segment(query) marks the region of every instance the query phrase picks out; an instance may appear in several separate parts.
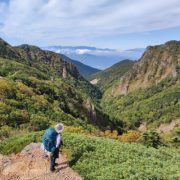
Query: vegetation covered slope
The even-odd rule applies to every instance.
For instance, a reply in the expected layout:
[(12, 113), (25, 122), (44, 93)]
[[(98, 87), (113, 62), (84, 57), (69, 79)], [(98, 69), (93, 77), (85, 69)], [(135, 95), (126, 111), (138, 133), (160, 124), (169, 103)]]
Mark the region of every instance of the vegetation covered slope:
[(121, 78), (121, 80), (111, 87), (104, 93), (102, 101), (102, 106), (106, 112), (116, 119), (123, 120), (125, 123), (127, 128), (137, 128), (142, 122), (146, 122), (151, 127), (158, 127), (162, 123), (169, 122), (176, 119), (180, 118), (179, 108), (180, 110), (180, 73), (179, 69), (180, 65), (180, 42), (175, 41), (171, 41), (166, 43), (167, 44), (147, 48), (144, 54), (139, 61), (135, 63), (132, 69)]
[(64, 55), (59, 55), (61, 56), (67, 61), (73, 63), (77, 68), (79, 72), (83, 77), (88, 78), (89, 76), (98, 72), (102, 70), (95, 68), (94, 68), (90, 66), (84, 64), (78, 61), (74, 60), (73, 60)]
[[(162, 147), (158, 149), (148, 148), (140, 144), (132, 143), (131, 144), (125, 143), (121, 143), (115, 140), (108, 139), (96, 137), (88, 137), (83, 135), (79, 135), (74, 133), (63, 133), (63, 140), (64, 144), (63, 148), (63, 152), (68, 153), (70, 160), (70, 164), (72, 168), (79, 172), (81, 176), (88, 180), (101, 180), (138, 179), (171, 179), (175, 180), (180, 178), (179, 170), (180, 160), (180, 152), (176, 149), (171, 149), (166, 147)], [(33, 141), (38, 141), (43, 133), (33, 133), (23, 136), (14, 137), (10, 139), (5, 140), (0, 143), (0, 153), (14, 152), (16, 149), (16, 152), (21, 150), (24, 146)]]
[(92, 123), (102, 127), (108, 126), (107, 116), (103, 114), (101, 110), (96, 104), (97, 99), (101, 97), (101, 93), (97, 88), (93, 86), (81, 76), (75, 66), (71, 63), (64, 61), (58, 54), (48, 51), (44, 51), (39, 48), (34, 46), (24, 45), (16, 47), (13, 47), (1, 39), (0, 42), (0, 126), (4, 126), (6, 125), (14, 127), (18, 127), (22, 125), (37, 128), (36, 126), (43, 128), (43, 125), (51, 121), (63, 121), (65, 124), (80, 125), (86, 126), (88, 123)]
[(92, 84), (96, 85), (103, 91), (104, 91), (110, 87), (111, 87), (126, 73), (130, 70), (135, 62), (136, 61), (128, 60), (123, 60), (115, 64), (109, 68), (103, 71), (101, 71), (97, 73), (92, 75), (88, 78), (91, 82)]
[(117, 119), (123, 120), (126, 124), (126, 128), (130, 129), (139, 127), (142, 122), (146, 122), (151, 127), (158, 127), (162, 123), (166, 123), (176, 119), (180, 118), (180, 84), (179, 80), (170, 78), (166, 78), (166, 79), (157, 84), (145, 89), (137, 90), (132, 92), (127, 95), (120, 95), (113, 97), (111, 97), (105, 94), (102, 101), (102, 106), (106, 112), (112, 116)]

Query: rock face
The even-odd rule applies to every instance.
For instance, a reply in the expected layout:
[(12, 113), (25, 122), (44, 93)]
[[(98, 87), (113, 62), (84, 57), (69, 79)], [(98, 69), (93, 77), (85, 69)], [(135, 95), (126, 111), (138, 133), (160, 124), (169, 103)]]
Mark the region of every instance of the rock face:
[(171, 76), (175, 79), (177, 77), (180, 71), (180, 41), (171, 41), (162, 45), (154, 46), (149, 46), (146, 50), (142, 57), (141, 56), (140, 60), (135, 63), (132, 69), (121, 78), (121, 81), (118, 86), (113, 87), (113, 91), (114, 95), (123, 94), (127, 94), (132, 91), (142, 88), (145, 88), (157, 83), (169, 76)]
[(56, 167), (56, 171), (52, 173), (49, 170), (49, 157), (42, 151), (40, 147), (40, 143), (31, 143), (31, 144), (24, 148), (24, 150), (20, 153), (16, 155), (12, 155), (9, 157), (1, 155), (0, 156), (0, 180), (60, 180), (58, 179), (65, 180), (82, 180), (82, 178), (69, 167), (67, 159), (61, 153), (60, 157), (57, 162), (58, 166)]

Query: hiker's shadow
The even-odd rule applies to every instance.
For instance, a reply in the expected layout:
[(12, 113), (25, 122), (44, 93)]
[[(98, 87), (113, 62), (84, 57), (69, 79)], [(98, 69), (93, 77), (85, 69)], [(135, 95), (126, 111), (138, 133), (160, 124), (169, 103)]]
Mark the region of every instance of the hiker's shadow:
[(60, 165), (69, 165), (69, 161), (66, 161), (59, 164)]
[(60, 163), (56, 169), (57, 172), (67, 168), (69, 167), (69, 161), (65, 161), (65, 162)]

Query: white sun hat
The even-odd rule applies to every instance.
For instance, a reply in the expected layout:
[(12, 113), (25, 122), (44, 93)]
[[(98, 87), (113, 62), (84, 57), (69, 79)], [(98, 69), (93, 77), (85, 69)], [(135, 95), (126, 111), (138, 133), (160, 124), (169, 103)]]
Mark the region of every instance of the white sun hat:
[(61, 122), (59, 125), (58, 123), (55, 127), (56, 132), (58, 133), (62, 133), (64, 129), (64, 126)]

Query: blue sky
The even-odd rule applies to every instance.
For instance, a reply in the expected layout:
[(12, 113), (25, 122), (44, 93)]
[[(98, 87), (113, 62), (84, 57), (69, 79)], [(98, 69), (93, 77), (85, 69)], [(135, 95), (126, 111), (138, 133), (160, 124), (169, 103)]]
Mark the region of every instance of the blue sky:
[(0, 36), (13, 45), (17, 45), (23, 43), (32, 44), (40, 46), (61, 45), (70, 45), (74, 46), (79, 45), (85, 45), (106, 48), (126, 49), (144, 47), (149, 45), (160, 44), (170, 40), (180, 40), (180, 0), (160, 0), (156, 1), (140, 0), (60, 0), (0, 0)]

